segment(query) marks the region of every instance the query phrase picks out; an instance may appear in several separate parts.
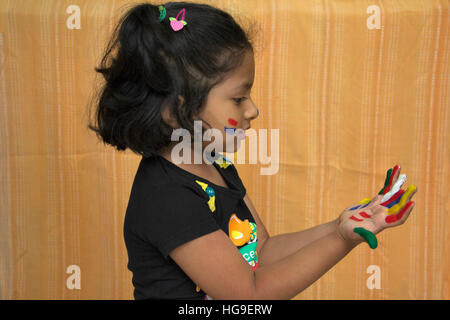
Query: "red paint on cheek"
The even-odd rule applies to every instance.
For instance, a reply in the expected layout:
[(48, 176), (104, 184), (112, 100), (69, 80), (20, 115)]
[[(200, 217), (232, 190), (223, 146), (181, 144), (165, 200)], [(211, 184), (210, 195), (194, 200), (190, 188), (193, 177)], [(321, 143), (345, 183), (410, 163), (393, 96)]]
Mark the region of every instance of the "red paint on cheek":
[(413, 203), (411, 200), (401, 211), (394, 215), (390, 215), (385, 218), (386, 223), (393, 223), (399, 220), (401, 220), (404, 214), (413, 204)]
[(229, 118), (228, 121), (229, 124), (233, 126), (236, 126), (238, 122), (235, 120), (231, 118)]

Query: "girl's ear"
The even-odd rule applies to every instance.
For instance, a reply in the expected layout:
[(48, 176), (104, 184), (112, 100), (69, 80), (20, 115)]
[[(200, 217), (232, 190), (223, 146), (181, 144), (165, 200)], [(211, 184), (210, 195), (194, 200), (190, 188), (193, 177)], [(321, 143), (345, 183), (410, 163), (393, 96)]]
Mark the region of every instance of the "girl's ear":
[[(177, 124), (176, 118), (170, 111), (170, 109), (167, 105), (163, 107), (162, 114), (163, 121), (171, 127), (175, 129), (179, 127), (178, 122)], [(178, 108), (179, 108), (183, 105), (184, 101), (184, 99), (182, 96), (178, 95), (179, 103)]]

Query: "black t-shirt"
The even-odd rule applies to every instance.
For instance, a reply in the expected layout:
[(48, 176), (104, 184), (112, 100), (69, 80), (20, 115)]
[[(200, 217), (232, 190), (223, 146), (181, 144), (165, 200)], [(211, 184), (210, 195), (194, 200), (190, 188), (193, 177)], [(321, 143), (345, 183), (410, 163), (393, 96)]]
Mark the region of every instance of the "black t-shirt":
[(194, 239), (220, 229), (224, 231), (253, 269), (258, 268), (258, 258), (256, 250), (257, 240), (256, 224), (243, 199), (246, 190), (234, 165), (223, 156), (213, 163), (230, 188), (222, 187), (189, 172), (160, 156), (141, 159), (132, 187), (124, 222), (124, 237), (129, 259), (128, 268), (133, 274), (134, 295), (135, 299), (206, 299), (210, 298), (197, 286), (169, 256), (170, 252), (177, 247)]

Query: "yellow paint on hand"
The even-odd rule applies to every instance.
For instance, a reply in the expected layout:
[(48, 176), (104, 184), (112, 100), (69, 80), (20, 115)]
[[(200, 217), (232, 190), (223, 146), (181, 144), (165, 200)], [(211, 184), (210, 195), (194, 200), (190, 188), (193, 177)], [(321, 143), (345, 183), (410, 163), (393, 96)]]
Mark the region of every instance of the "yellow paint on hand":
[(416, 191), (417, 187), (414, 185), (410, 185), (407, 189), (403, 194), (399, 202), (390, 208), (387, 214), (390, 215), (396, 214), (402, 208), (403, 208), (407, 201), (410, 195)]
[(360, 202), (357, 203), (362, 205), (366, 204), (372, 200), (373, 199), (367, 198), (362, 199)]

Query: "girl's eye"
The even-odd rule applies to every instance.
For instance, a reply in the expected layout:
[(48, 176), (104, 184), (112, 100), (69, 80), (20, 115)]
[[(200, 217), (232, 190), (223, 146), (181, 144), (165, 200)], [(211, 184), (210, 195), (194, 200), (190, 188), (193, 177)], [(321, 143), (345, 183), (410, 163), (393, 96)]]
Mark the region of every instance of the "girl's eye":
[(241, 98), (237, 98), (233, 100), (235, 101), (237, 105), (241, 105), (239, 104), (243, 103), (241, 102), (247, 98), (243, 97)]

